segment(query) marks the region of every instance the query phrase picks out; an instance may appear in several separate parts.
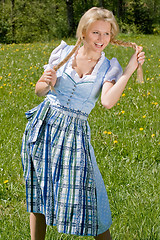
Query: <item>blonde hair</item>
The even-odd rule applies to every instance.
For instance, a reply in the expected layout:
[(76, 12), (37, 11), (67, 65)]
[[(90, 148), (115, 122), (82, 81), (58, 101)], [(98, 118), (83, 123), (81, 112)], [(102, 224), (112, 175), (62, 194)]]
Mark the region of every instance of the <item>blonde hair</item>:
[(111, 25), (111, 39), (116, 37), (115, 36), (119, 33), (119, 27), (117, 22), (112, 12), (106, 9), (96, 7), (92, 7), (94, 8), (89, 9), (81, 18), (78, 25), (77, 32), (76, 34), (77, 38), (81, 38), (82, 39), (83, 34), (84, 34), (89, 26), (94, 22), (98, 20), (101, 20), (109, 22)]
[[(126, 42), (125, 42), (115, 39), (119, 32), (119, 27), (117, 22), (112, 12), (103, 8), (93, 7), (87, 11), (81, 18), (78, 25), (77, 29), (76, 36), (78, 39), (75, 45), (75, 46), (69, 54), (57, 65), (54, 68), (56, 71), (68, 61), (69, 59), (76, 51), (81, 44), (83, 39), (83, 35), (86, 31), (89, 26), (94, 22), (98, 20), (101, 20), (109, 22), (111, 25), (111, 36), (110, 43), (114, 45), (122, 46), (127, 47), (131, 47), (135, 50), (138, 45), (136, 43)], [(141, 83), (143, 80), (143, 73), (141, 64), (138, 64), (137, 73), (137, 78)]]

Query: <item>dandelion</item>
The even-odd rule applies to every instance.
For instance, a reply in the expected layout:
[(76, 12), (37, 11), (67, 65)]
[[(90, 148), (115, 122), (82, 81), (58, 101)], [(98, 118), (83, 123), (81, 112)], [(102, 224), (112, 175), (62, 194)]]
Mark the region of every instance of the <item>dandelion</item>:
[(5, 180), (4, 183), (5, 184), (9, 182), (8, 180)]
[(113, 132), (108, 132), (108, 135), (111, 135), (112, 133)]
[(150, 92), (148, 92), (147, 95), (150, 95)]
[(153, 138), (155, 135), (156, 134), (152, 134), (151, 137)]
[(122, 96), (123, 98), (125, 95), (125, 93), (123, 93)]
[(153, 105), (157, 105), (159, 103), (157, 102), (152, 102)]
[(143, 94), (144, 97), (147, 95)]
[(139, 128), (140, 131), (143, 131), (143, 128)]
[(2, 80), (2, 76), (0, 76), (0, 80)]
[(117, 103), (118, 107), (120, 104), (121, 103)]
[(12, 94), (12, 91), (10, 91), (9, 94)]
[(146, 79), (149, 80), (149, 78)]
[(9, 73), (8, 76), (11, 76), (11, 73)]
[(118, 143), (118, 141), (116, 140), (114, 140), (114, 144)]
[(103, 134), (107, 134), (107, 131), (104, 131)]
[(126, 112), (122, 110), (121, 113), (124, 114)]
[(151, 59), (148, 59), (149, 62)]
[(29, 68), (32, 69), (32, 66)]
[(4, 86), (6, 86), (5, 82), (3, 85)]
[(1, 90), (3, 87), (4, 86), (0, 86)]
[(130, 86), (128, 89), (129, 90), (131, 90)]
[(146, 114), (145, 116), (144, 114), (142, 118), (146, 118)]
[(32, 81), (31, 83), (30, 81), (30, 85), (33, 85)]

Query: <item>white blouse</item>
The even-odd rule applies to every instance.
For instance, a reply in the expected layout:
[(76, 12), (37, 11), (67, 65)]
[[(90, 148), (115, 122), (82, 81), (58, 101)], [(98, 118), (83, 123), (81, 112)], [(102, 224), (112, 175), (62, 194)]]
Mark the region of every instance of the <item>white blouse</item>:
[[(78, 74), (72, 67), (72, 63), (75, 56), (75, 54), (74, 53), (70, 59), (69, 59), (65, 69), (65, 71), (75, 82), (82, 81), (91, 81), (95, 80), (96, 77), (99, 69), (105, 58), (105, 54), (103, 51), (99, 60), (95, 66), (91, 74), (89, 75), (83, 75), (83, 77), (81, 79)], [(108, 81), (113, 82), (113, 81), (117, 82), (121, 75), (122, 75), (123, 71), (117, 59), (116, 58), (112, 58), (110, 61), (110, 66), (105, 76), (104, 81), (104, 82)], [(53, 66), (58, 64), (59, 63), (59, 59), (63, 50), (66, 46), (67, 44), (63, 41), (61, 41), (61, 44), (53, 50), (51, 54), (49, 59), (49, 63), (46, 65), (44, 65), (44, 70), (47, 70), (53, 68)]]

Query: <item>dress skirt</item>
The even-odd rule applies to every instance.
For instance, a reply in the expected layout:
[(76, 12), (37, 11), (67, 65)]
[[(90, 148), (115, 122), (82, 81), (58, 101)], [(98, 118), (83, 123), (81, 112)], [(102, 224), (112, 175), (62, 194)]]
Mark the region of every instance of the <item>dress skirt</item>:
[(22, 148), (21, 154), (25, 180), (26, 180), (26, 199), (28, 212), (40, 213), (45, 214), (46, 224), (56, 226), (59, 232), (78, 235), (88, 235), (95, 236), (104, 232), (110, 227), (112, 221), (110, 209), (107, 195), (103, 181), (97, 165), (93, 149), (90, 142), (90, 130), (87, 118), (87, 114), (61, 106), (53, 106), (47, 98), (40, 105), (26, 113), (28, 121), (23, 137)]

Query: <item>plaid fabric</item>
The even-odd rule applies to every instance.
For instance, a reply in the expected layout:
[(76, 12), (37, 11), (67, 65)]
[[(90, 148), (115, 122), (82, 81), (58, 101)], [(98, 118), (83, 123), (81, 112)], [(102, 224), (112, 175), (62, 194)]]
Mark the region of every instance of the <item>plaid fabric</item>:
[(97, 204), (96, 187), (92, 162), (91, 160), (89, 138), (90, 140), (90, 133), (86, 115), (81, 113), (60, 107), (55, 107), (51, 106), (49, 101), (46, 99), (43, 103), (26, 114), (29, 121), (27, 125), (23, 138), (21, 154), (25, 180), (26, 178), (26, 189), (27, 209), (29, 212), (33, 212), (45, 214), (47, 225), (56, 225), (59, 232), (80, 235), (97, 235), (98, 226), (97, 215)]

